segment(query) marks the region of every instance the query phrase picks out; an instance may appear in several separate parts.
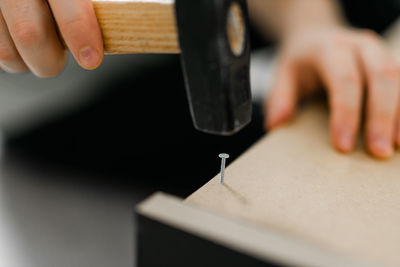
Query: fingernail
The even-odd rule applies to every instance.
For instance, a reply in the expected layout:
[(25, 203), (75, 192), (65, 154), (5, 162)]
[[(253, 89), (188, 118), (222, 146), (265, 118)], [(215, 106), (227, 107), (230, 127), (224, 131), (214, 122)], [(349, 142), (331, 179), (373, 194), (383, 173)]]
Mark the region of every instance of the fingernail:
[(393, 148), (391, 143), (387, 137), (379, 137), (375, 139), (373, 143), (374, 151), (377, 155), (377, 156), (384, 157), (388, 157), (392, 155), (393, 153)]
[(92, 47), (88, 46), (83, 48), (79, 51), (79, 58), (80, 62), (85, 68), (92, 69), (97, 67), (99, 63), (100, 59), (100, 56), (97, 51)]
[(341, 150), (345, 152), (349, 152), (353, 147), (353, 135), (348, 132), (343, 132), (339, 138), (339, 146)]

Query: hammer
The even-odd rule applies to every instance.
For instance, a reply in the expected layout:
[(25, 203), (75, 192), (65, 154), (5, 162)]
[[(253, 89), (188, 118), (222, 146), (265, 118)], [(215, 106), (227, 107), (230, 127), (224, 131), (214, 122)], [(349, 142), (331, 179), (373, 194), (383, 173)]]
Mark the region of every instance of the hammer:
[(248, 17), (246, 0), (93, 0), (96, 15), (102, 31), (106, 54), (159, 53), (180, 53), (189, 105), (193, 122), (196, 129), (208, 133), (222, 135), (230, 135), (237, 132), (250, 122), (251, 116), (251, 97), (249, 77), (250, 47), (249, 48)]

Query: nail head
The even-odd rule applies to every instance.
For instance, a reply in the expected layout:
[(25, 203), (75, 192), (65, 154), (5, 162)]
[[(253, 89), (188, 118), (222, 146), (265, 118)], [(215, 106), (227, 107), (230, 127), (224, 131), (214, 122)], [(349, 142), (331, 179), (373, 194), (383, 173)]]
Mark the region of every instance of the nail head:
[(221, 153), (220, 155), (219, 153), (219, 157), (222, 158), (220, 159), (225, 158), (225, 159), (229, 158), (229, 154), (225, 153)]

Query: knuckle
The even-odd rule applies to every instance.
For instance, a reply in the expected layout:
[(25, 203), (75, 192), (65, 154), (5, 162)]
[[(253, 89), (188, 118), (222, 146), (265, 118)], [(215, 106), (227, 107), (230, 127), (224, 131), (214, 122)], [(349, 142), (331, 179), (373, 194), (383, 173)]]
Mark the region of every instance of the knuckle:
[(380, 64), (376, 66), (371, 67), (369, 71), (372, 79), (378, 82), (379, 81), (390, 81), (394, 83), (398, 83), (400, 78), (399, 74), (399, 70), (396, 64), (392, 62), (385, 62), (387, 63)]
[[(337, 74), (337, 76), (338, 86), (346, 88), (352, 88), (353, 91), (361, 87), (361, 77), (355, 72), (350, 71), (346, 71), (339, 74)], [(349, 91), (351, 90), (346, 90)]]
[(23, 20), (23, 19), (15, 22), (10, 28), (10, 30), (14, 36), (14, 37), (18, 43), (19, 42), (22, 46), (27, 47), (32, 47), (37, 46), (41, 36), (41, 31), (39, 26), (29, 21)]
[(72, 29), (81, 28), (84, 23), (84, 18), (81, 16), (77, 15), (67, 19), (62, 23), (64, 28), (68, 29)]
[(77, 36), (82, 34), (87, 29), (90, 24), (87, 18), (87, 13), (85, 13), (81, 10), (72, 16), (64, 19), (60, 24), (60, 29), (64, 32), (69, 36)]
[(353, 45), (354, 34), (352, 31), (348, 30), (343, 30), (337, 31), (338, 30), (331, 32), (330, 37), (325, 40), (327, 41), (326, 46), (329, 46), (333, 48), (336, 47), (349, 47)]
[(380, 41), (380, 37), (375, 31), (368, 29), (363, 29), (362, 31), (361, 29), (361, 34), (365, 40), (372, 42), (378, 42)]
[(332, 44), (329, 46), (340, 47), (345, 47), (349, 45), (349, 39), (347, 35), (343, 34), (338, 34), (333, 37)]
[(379, 75), (387, 77), (396, 78), (396, 80), (399, 75), (398, 73), (398, 69), (395, 63), (391, 62), (388, 62), (384, 64), (377, 70)]

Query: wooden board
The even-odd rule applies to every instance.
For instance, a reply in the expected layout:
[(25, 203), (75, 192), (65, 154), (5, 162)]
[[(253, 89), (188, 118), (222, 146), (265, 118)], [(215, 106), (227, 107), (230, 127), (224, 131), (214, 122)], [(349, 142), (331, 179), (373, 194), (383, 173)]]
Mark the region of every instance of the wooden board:
[(227, 168), (225, 176), (225, 183), (221, 185), (217, 176), (189, 197), (186, 202), (201, 208), (246, 222), (265, 229), (275, 229), (287, 235), (355, 259), (365, 260), (378, 266), (400, 266), (400, 157), (399, 152), (389, 161), (376, 160), (367, 155), (360, 144), (356, 151), (350, 155), (344, 155), (334, 150), (330, 143), (328, 128), (328, 113), (325, 107), (318, 105), (307, 108), (296, 120), (266, 136)]
[(292, 235), (279, 232), (272, 228), (259, 227), (248, 222), (219, 214), (192, 205), (178, 198), (161, 193), (156, 193), (138, 206), (136, 212), (136, 220), (139, 227), (137, 244), (138, 266), (191, 266), (196, 267), (213, 266), (226, 267), (239, 266), (253, 267), (270, 266), (349, 267), (359, 267), (376, 266), (344, 255), (298, 238)]

